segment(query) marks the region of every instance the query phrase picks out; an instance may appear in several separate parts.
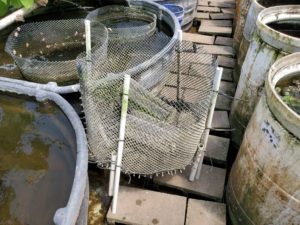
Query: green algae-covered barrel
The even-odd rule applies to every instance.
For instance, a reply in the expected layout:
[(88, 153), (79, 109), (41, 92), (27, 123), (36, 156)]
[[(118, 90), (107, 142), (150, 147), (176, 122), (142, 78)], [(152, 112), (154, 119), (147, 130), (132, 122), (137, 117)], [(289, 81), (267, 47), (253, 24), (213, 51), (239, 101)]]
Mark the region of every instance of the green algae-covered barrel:
[(238, 156), (231, 171), (227, 188), (227, 201), (230, 217), (233, 225), (293, 225), (300, 224), (300, 124), (299, 107), (298, 112), (286, 105), (284, 98), (281, 96), (278, 84), (293, 80), (297, 87), (295, 95), (299, 105), (300, 59), (300, 53), (295, 53), (279, 60), (272, 66), (265, 84), (265, 94), (261, 97), (247, 128), (245, 134)]
[(237, 62), (237, 66), (235, 69), (235, 81), (238, 81), (239, 76), (242, 64), (243, 64), (248, 49), (251, 41), (255, 33), (257, 28), (256, 25), (256, 21), (259, 14), (263, 9), (270, 7), (282, 5), (295, 5), (300, 4), (300, 0), (252, 0), (250, 7), (246, 16), (244, 28), (242, 32), (241, 40), (238, 53)]
[(242, 69), (235, 96), (235, 100), (232, 105), (230, 116), (230, 121), (232, 126), (235, 130), (233, 133), (232, 138), (233, 146), (239, 147), (243, 137), (244, 132), (262, 92), (265, 79), (270, 68), (275, 61), (286, 55), (300, 51), (300, 5), (294, 5), (292, 6), (279, 6), (267, 8), (265, 9), (259, 14), (257, 22), (257, 34), (252, 41), (248, 50)]

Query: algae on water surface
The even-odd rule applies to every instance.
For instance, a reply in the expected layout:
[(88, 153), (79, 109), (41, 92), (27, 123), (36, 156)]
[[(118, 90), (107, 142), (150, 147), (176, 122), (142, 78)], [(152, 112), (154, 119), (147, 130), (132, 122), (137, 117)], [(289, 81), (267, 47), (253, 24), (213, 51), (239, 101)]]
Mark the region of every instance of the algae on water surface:
[(61, 207), (65, 207), (69, 197), (75, 172), (76, 154), (76, 141), (75, 134), (68, 120), (61, 110), (52, 102), (37, 103), (34, 99), (11, 95), (6, 95), (0, 93), (0, 190), (0, 225), (53, 225), (53, 217), (56, 210)]
[(299, 75), (297, 76), (296, 76), (291, 79), (283, 80), (279, 81), (279, 82), (276, 87), (276, 91), (280, 96), (285, 104), (286, 104), (294, 111), (299, 115), (300, 115), (300, 75)]

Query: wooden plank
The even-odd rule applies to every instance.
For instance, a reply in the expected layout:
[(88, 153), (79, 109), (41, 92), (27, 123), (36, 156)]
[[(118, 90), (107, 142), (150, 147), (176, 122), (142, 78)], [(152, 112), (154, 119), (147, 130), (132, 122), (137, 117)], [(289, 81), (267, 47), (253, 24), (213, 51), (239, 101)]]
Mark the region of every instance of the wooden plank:
[(235, 84), (231, 82), (221, 81), (220, 87), (220, 91), (224, 93), (233, 97), (233, 96), (235, 93)]
[(214, 36), (206, 35), (197, 34), (191, 33), (183, 32), (183, 39), (184, 41), (188, 41), (201, 44), (207, 44), (211, 45), (214, 44), (215, 37)]
[(231, 69), (223, 68), (222, 80), (225, 81), (233, 82), (233, 70)]
[(229, 147), (230, 141), (230, 139), (216, 136), (210, 135), (209, 136), (205, 154), (205, 157), (215, 162), (223, 164), (226, 164)]
[(226, 8), (230, 8), (235, 9), (236, 7), (236, 3), (234, 2), (209, 2), (208, 5), (211, 6)]
[(218, 45), (229, 46), (233, 46), (233, 39), (228, 37), (217, 36), (214, 44)]
[(235, 55), (235, 51), (233, 47), (227, 46), (210, 45), (205, 45), (199, 44), (196, 46), (201, 47), (201, 48), (205, 53), (210, 54), (218, 55), (229, 56), (233, 56)]
[[(182, 74), (181, 73), (180, 80), (180, 84), (181, 88), (186, 89), (184, 88), (189, 89), (184, 91), (184, 97), (183, 95), (184, 100), (190, 103), (193, 103), (201, 98), (201, 94), (204, 94), (201, 92), (203, 89), (203, 80), (196, 76), (189, 76)], [(177, 87), (177, 76), (170, 76), (172, 77), (168, 80), (166, 85), (174, 87)], [(194, 100), (193, 98), (194, 96)]]
[(210, 2), (221, 2), (234, 3), (237, 1), (235, 0), (207, 0)]
[(230, 128), (230, 126), (228, 114), (226, 111), (214, 111), (213, 119), (212, 121), (212, 125), (210, 125), (214, 128), (222, 128), (226, 129)]
[(232, 32), (232, 27), (224, 27), (212, 26), (208, 26), (201, 24), (198, 30), (198, 33), (203, 34), (221, 35), (227, 36), (231, 36)]
[(201, 22), (201, 25), (208, 26), (226, 27), (232, 27), (232, 24), (233, 26), (232, 20), (207, 20), (203, 19), (199, 22)]
[(136, 188), (121, 186), (119, 191), (117, 213), (115, 214), (111, 213), (111, 207), (108, 212), (107, 217), (108, 222), (112, 224), (117, 223), (135, 225), (162, 224), (183, 225), (185, 220), (186, 204), (186, 197), (185, 197), (157, 192)]
[[(174, 87), (165, 86), (161, 92), (161, 94), (160, 92), (161, 96), (163, 96), (167, 99), (171, 101), (176, 101), (177, 99), (177, 89), (178, 88)], [(182, 96), (183, 91), (181, 88), (180, 95), (181, 99), (183, 95)]]
[[(209, 54), (201, 53), (201, 51), (199, 51), (195, 53), (193, 52), (183, 52), (180, 54), (182, 63), (181, 66), (181, 71), (184, 75), (197, 76), (202, 76), (206, 75), (207, 72), (213, 73), (215, 72), (213, 67), (211, 66), (214, 61), (215, 60), (213, 55)], [(172, 62), (171, 70), (173, 73), (177, 73), (177, 62), (176, 60)]]
[(221, 12), (221, 9), (217, 7), (210, 7), (202, 6), (198, 6), (197, 9), (198, 13), (199, 11), (202, 12)]
[(187, 213), (185, 225), (226, 225), (226, 205), (222, 203), (192, 199), (188, 199)]
[(198, 0), (198, 6), (207, 6), (218, 7), (227, 8), (231, 8), (235, 9), (236, 5), (236, 2), (234, 1), (220, 1), (204, 0)]
[(216, 20), (220, 20), (233, 19), (234, 17), (234, 15), (233, 14), (223, 13), (211, 13), (209, 14), (211, 19)]
[[(225, 179), (226, 174), (226, 170), (208, 165), (203, 164), (201, 172), (200, 179), (192, 182), (191, 183), (188, 179), (190, 172), (190, 165), (181, 173), (174, 175), (166, 175), (162, 177), (154, 177), (154, 183), (176, 189), (182, 190), (186, 192), (194, 194), (218, 201), (221, 201), (223, 196)], [(170, 222), (166, 224), (171, 224)]]
[(219, 95), (217, 99), (216, 108), (216, 109), (221, 110), (230, 111), (231, 109), (232, 99), (229, 98), (222, 95)]
[(227, 8), (221, 8), (221, 12), (225, 13), (232, 14), (234, 15), (235, 13), (235, 9)]
[(217, 59), (219, 66), (228, 68), (232, 68), (230, 69), (234, 68), (235, 64), (236, 64), (236, 60), (232, 58), (223, 56), (218, 56)]
[(205, 0), (198, 0), (198, 6), (209, 6), (209, 1)]
[(196, 12), (194, 18), (196, 20), (206, 19), (210, 19), (209, 13), (206, 13)]
[[(183, 98), (184, 102), (195, 104), (196, 103), (203, 98), (203, 93), (201, 91), (194, 89), (188, 89), (184, 90)], [(201, 87), (201, 83), (198, 82), (198, 88)], [(203, 83), (202, 86), (203, 88)]]

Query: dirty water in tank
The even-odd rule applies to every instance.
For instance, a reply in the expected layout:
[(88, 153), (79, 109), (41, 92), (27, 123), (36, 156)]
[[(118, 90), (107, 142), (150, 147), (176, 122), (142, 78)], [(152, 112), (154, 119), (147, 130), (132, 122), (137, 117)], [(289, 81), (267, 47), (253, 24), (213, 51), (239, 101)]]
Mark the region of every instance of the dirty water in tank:
[(8, 95), (0, 92), (0, 191), (0, 225), (54, 225), (53, 216), (58, 208), (65, 207), (69, 198), (74, 177), (76, 162), (76, 140), (74, 131), (70, 123), (64, 113), (51, 101), (37, 102), (32, 98), (22, 96)]
[(271, 28), (282, 33), (296, 38), (300, 38), (300, 20), (281, 20), (283, 21), (279, 21), (268, 23), (267, 25)]
[(263, 6), (267, 8), (269, 7), (285, 5), (296, 5), (300, 3), (299, 0), (257, 0), (258, 3)]
[[(61, 6), (54, 6), (50, 1), (49, 9), (45, 11), (43, 7), (39, 9), (35, 10), (36, 14), (27, 18), (25, 22), (27, 23), (34, 22), (38, 22), (47, 20), (51, 20), (56, 19), (54, 20), (81, 18), (85, 18), (88, 12), (84, 10), (78, 8), (68, 2), (62, 1)], [(5, 52), (5, 45), (8, 37), (11, 32), (19, 26), (25, 24), (21, 22), (17, 22), (6, 28), (0, 32), (0, 77), (7, 77), (16, 79), (20, 79), (24, 80), (20, 70), (9, 55), (9, 54)], [(79, 45), (71, 51), (68, 55), (62, 54), (62, 51), (54, 52), (51, 54), (49, 59), (42, 55), (41, 57), (37, 56), (37, 58), (43, 61), (47, 60), (52, 61), (62, 60), (69, 59), (73, 59), (77, 57), (77, 53), (82, 51), (86, 47), (82, 45)], [(83, 1), (77, 1), (78, 4)], [(56, 56), (54, 60), (52, 59)], [(70, 51), (70, 49), (67, 50)]]

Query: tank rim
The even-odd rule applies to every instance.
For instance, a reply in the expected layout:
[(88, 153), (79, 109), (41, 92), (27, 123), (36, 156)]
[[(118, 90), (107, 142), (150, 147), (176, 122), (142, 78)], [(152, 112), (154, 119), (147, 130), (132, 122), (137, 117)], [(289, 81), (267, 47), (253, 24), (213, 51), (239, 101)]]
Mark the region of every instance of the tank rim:
[(47, 99), (55, 103), (66, 116), (71, 124), (76, 136), (76, 146), (77, 150), (76, 157), (76, 166), (71, 190), (69, 196), (67, 204), (61, 208), (57, 209), (54, 216), (53, 221), (56, 225), (75, 225), (77, 220), (80, 215), (81, 207), (86, 207), (85, 211), (88, 208), (83, 204), (86, 204), (85, 201), (88, 201), (88, 185), (89, 187), (87, 169), (88, 171), (88, 148), (86, 135), (82, 124), (79, 117), (73, 108), (63, 97), (56, 93), (49, 91), (43, 90), (38, 87), (33, 88), (31, 87), (26, 87), (20, 84), (11, 82), (0, 81), (0, 91), (2, 92), (15, 93), (21, 95), (25, 95), (35, 97), (37, 101), (43, 101)]

